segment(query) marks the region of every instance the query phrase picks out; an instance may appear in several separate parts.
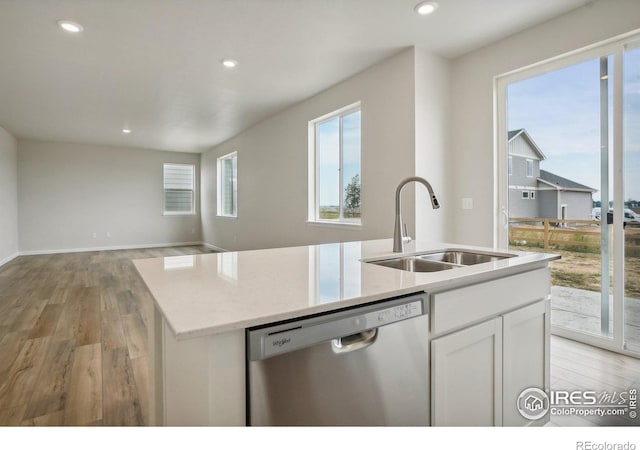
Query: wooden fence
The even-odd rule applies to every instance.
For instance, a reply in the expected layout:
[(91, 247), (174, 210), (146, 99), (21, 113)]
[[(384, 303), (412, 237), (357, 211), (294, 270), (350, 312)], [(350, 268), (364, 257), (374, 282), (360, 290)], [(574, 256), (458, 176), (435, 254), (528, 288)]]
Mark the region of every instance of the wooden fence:
[[(591, 220), (571, 220), (540, 218), (509, 218), (509, 239), (512, 244), (518, 244), (541, 247), (545, 249), (552, 248), (583, 249), (588, 252), (587, 248), (599, 249), (601, 245), (601, 230), (599, 221)], [(640, 234), (640, 230), (636, 228), (633, 231), (627, 226), (625, 248), (630, 255), (640, 254), (640, 245), (637, 245)], [(610, 242), (613, 242), (613, 227), (608, 227), (610, 235)]]

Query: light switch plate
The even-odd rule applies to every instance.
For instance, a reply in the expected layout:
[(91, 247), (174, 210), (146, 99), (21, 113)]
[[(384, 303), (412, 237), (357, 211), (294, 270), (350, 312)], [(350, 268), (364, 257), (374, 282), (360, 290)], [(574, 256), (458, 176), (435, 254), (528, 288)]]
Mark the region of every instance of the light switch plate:
[(473, 199), (471, 198), (462, 198), (462, 209), (468, 210), (473, 209)]

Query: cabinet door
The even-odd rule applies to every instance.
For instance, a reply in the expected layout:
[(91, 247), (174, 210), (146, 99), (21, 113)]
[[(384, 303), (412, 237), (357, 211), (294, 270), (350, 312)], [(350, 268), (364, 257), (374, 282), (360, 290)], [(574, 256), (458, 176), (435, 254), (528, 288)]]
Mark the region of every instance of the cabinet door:
[(489, 426), (502, 425), (502, 319), (498, 317), (432, 341), (432, 426)]
[[(504, 383), (503, 398), (503, 420), (505, 426), (515, 426), (530, 425), (534, 423), (520, 415), (517, 408), (517, 399), (523, 390), (530, 387), (536, 387), (549, 393), (550, 383), (550, 308), (548, 299), (539, 302), (507, 314), (503, 316), (503, 379)], [(549, 413), (537, 421), (535, 425), (541, 425), (549, 421)]]

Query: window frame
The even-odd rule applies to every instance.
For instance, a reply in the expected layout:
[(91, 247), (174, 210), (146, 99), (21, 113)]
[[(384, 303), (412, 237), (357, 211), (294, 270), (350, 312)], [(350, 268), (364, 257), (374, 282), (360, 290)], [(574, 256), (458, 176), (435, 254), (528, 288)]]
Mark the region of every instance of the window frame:
[(529, 192), (530, 191), (524, 190), (521, 193), (521, 198), (524, 200), (528, 200), (530, 199)]
[[(313, 225), (317, 225), (333, 227), (353, 227), (357, 228), (362, 227), (362, 191), (361, 196), (360, 208), (361, 214), (358, 221), (351, 220), (347, 221), (343, 216), (344, 210), (344, 181), (342, 178), (343, 169), (342, 146), (342, 118), (359, 111), (361, 115), (360, 130), (360, 167), (359, 174), (361, 187), (363, 178), (362, 173), (362, 111), (361, 102), (359, 101), (333, 111), (308, 122), (308, 200), (307, 223)], [(336, 219), (321, 219), (319, 216), (320, 199), (319, 178), (319, 139), (317, 131), (318, 126), (336, 118), (339, 117), (339, 134), (340, 148), (339, 169), (340, 173), (339, 186), (340, 197), (339, 198), (339, 217)]]
[(526, 166), (525, 169), (525, 173), (526, 177), (531, 178), (534, 176), (534, 163), (533, 159), (526, 159), (525, 161)]
[[(238, 164), (237, 151), (233, 151), (217, 158), (216, 179), (217, 177), (217, 204), (216, 213), (217, 217), (234, 218), (234, 219), (238, 217)], [(223, 190), (223, 171), (224, 169), (223, 162), (229, 159), (234, 159), (235, 174), (235, 178), (232, 178), (232, 189), (234, 193), (233, 198), (233, 213), (228, 214), (224, 211)]]
[[(193, 216), (197, 215), (196, 205), (197, 203), (196, 198), (197, 194), (196, 189), (197, 182), (196, 177), (196, 164), (180, 163), (163, 163), (162, 169), (163, 191), (163, 216), (175, 217), (186, 216)], [(166, 211), (166, 191), (176, 191), (175, 189), (164, 189), (165, 177), (165, 170), (166, 166), (181, 166), (190, 167), (192, 171), (192, 189), (190, 190), (192, 194), (191, 211), (188, 212), (184, 211)], [(178, 189), (177, 191), (185, 191), (187, 189)]]

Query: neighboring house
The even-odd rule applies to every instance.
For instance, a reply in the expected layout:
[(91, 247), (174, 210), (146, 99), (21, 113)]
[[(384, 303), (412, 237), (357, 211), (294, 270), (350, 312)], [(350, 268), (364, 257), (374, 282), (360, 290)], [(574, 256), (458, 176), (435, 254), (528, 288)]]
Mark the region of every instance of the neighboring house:
[(538, 180), (539, 183), (540, 217), (568, 219), (593, 220), (592, 213), (592, 205), (593, 207), (592, 195), (596, 190), (587, 186), (578, 183), (543, 170), (541, 170)]
[(508, 132), (509, 176), (509, 216), (515, 218), (546, 218), (584, 220), (592, 220), (592, 195), (597, 190), (565, 178), (540, 169), (540, 162), (547, 158), (524, 128)]
[(545, 156), (537, 145), (524, 129), (508, 132), (508, 151), (509, 159), (508, 163), (509, 177), (509, 217), (534, 218), (540, 217), (540, 209), (538, 201), (538, 178), (540, 171), (540, 161), (544, 160)]

